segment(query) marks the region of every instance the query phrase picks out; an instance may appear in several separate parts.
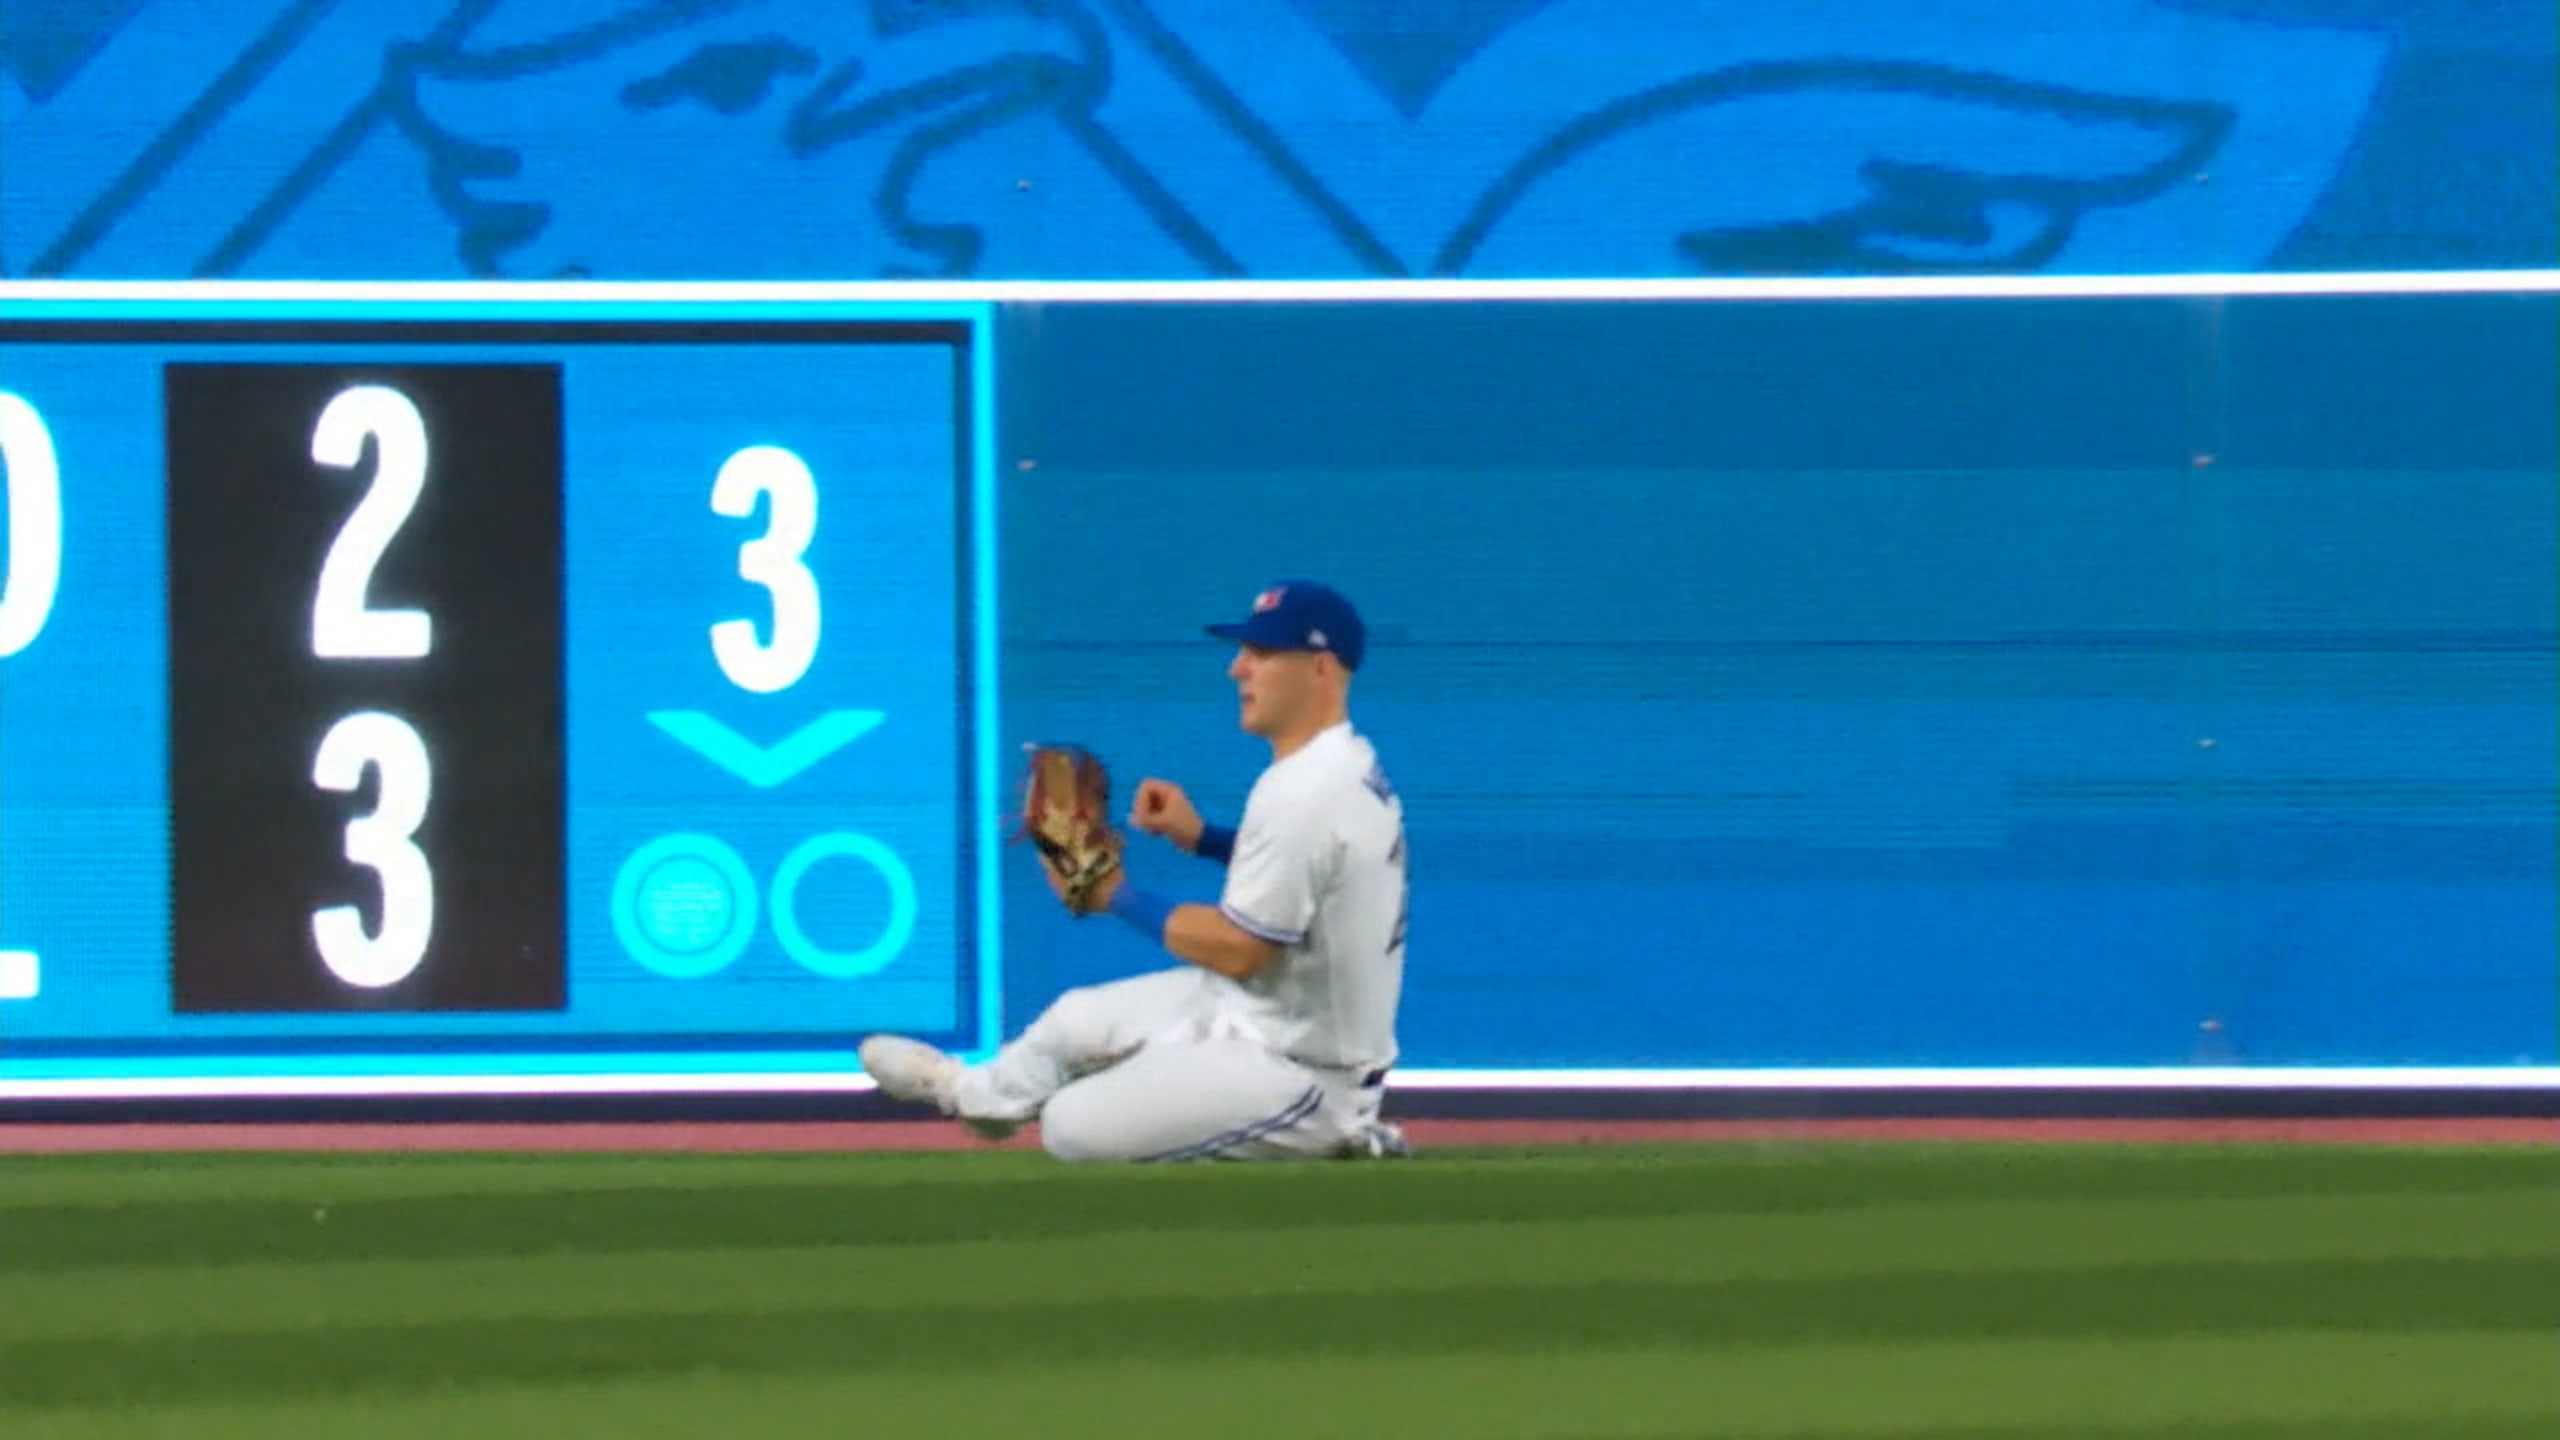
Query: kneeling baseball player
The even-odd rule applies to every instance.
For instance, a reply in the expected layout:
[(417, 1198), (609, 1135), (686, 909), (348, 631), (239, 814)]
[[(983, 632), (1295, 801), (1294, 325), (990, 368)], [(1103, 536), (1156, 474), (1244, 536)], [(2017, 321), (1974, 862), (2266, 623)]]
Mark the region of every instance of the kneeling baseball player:
[(1120, 837), (1107, 816), (1108, 778), (1098, 760), (1074, 747), (1033, 747), (1023, 820), (1053, 890), (1072, 915), (1114, 915), (1186, 964), (1067, 992), (988, 1062), (974, 1066), (914, 1039), (878, 1034), (861, 1044), (861, 1064), (888, 1096), (928, 1103), (993, 1139), (1036, 1119), (1045, 1149), (1065, 1161), (1242, 1160), (1404, 1155), (1403, 1135), (1380, 1114), (1402, 984), (1408, 887), (1402, 807), (1370, 742), (1351, 726), (1347, 694), (1364, 652), (1365, 628), (1350, 601), (1324, 584), (1289, 580), (1261, 592), (1243, 621), (1206, 627), (1238, 647), (1227, 672), (1238, 688), (1241, 728), (1269, 742), (1272, 754), (1233, 830), (1206, 822), (1179, 786), (1151, 777), (1137, 787), (1129, 824), (1226, 868), (1218, 903), (1178, 903), (1134, 886), (1120, 867)]

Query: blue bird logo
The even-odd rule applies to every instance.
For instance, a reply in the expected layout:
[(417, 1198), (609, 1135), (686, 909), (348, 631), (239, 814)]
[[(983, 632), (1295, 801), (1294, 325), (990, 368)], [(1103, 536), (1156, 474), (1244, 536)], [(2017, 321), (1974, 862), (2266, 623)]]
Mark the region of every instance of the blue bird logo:
[(2275, 25), (2139, 0), (2058, 3), (2038, 26), (1961, 25), (1935, 8), (1716, 0), (1632, 7), (1615, 0), (1509, 0), (1483, 13), (1449, 0), (1268, 4), (1244, 17), (1230, 0), (570, 0), (501, 13), (464, 43), (392, 52), (383, 103), (420, 152), (465, 269), (482, 275), (742, 278), (1187, 275), (1740, 275), (2249, 268), (2275, 252), (2315, 205), (2371, 103), (2389, 45), (2366, 31)]

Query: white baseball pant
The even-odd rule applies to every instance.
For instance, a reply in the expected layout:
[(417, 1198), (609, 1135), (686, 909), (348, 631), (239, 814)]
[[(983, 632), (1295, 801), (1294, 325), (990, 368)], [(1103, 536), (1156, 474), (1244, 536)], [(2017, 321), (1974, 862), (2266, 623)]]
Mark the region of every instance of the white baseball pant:
[(1257, 1160), (1323, 1158), (1354, 1148), (1378, 1114), (1383, 1089), (1352, 1073), (1311, 1068), (1272, 1050), (1239, 1018), (1222, 1013), (1198, 973), (1185, 967), (1067, 991), (989, 1061), (966, 1069), (953, 1094), (960, 1115), (971, 1118), (1037, 1122), (1048, 1152), (1067, 1161)]

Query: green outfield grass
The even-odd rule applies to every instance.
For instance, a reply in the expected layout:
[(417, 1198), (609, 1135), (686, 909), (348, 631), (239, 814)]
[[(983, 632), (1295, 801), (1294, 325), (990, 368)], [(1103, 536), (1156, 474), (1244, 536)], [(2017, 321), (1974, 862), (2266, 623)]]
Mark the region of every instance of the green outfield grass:
[(1815, 1145), (1435, 1153), (1406, 1163), (1075, 1171), (1023, 1152), (817, 1156), (0, 1156), (0, 1433), (7, 1439), (601, 1437), (1137, 1437), (1545, 1440), (1753, 1437), (1757, 1440), (2546, 1440), (2560, 1433), (2560, 1154), (2549, 1151)]

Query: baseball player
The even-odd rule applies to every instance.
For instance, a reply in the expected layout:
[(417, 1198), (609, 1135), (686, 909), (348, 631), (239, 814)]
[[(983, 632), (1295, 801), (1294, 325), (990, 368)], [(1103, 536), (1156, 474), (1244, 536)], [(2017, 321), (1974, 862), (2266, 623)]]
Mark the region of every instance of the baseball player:
[[(1241, 728), (1270, 742), (1272, 754), (1233, 830), (1206, 822), (1179, 786), (1150, 777), (1136, 788), (1128, 823), (1225, 869), (1217, 903), (1177, 903), (1109, 874), (1100, 905), (1186, 964), (1067, 992), (985, 1064), (972, 1065), (908, 1037), (873, 1035), (860, 1046), (862, 1066), (888, 1096), (929, 1103), (993, 1139), (1036, 1117), (1045, 1149), (1065, 1161), (1310, 1158), (1407, 1154), (1401, 1131), (1380, 1117), (1385, 1077), (1394, 1060), (1406, 934), (1407, 869), (1402, 806), (1371, 745), (1350, 723), (1347, 693), (1364, 653), (1364, 625), (1346, 597), (1318, 582), (1287, 580), (1260, 593), (1242, 622), (1205, 627), (1238, 647), (1227, 673), (1237, 686)], [(1065, 896), (1059, 869), (1043, 859), (1052, 887)]]

